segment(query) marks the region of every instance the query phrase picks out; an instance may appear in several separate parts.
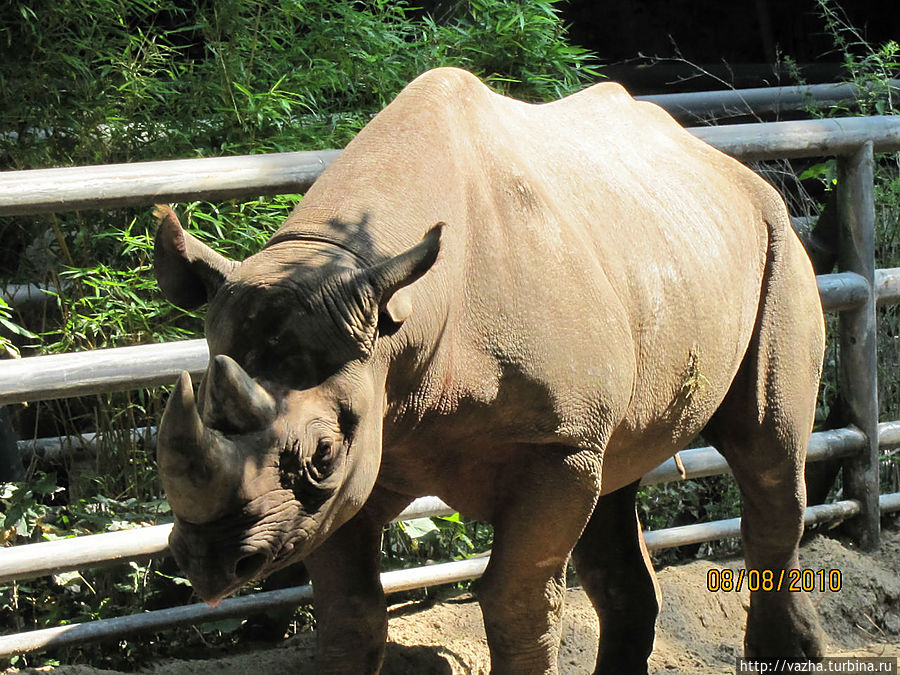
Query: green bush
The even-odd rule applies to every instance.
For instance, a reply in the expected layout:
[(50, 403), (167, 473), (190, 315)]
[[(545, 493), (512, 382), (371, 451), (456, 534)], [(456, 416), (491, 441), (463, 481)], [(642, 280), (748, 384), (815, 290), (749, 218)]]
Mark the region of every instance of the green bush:
[[(574, 91), (596, 77), (590, 53), (568, 44), (553, 0), (460, 2), (451, 20), (438, 21), (400, 1), (370, 0), (360, 2), (232, 0), (209, 3), (196, 0), (31, 0), (0, 3), (0, 169), (21, 169), (342, 147), (412, 79), (432, 66), (457, 65), (475, 72), (497, 90), (531, 101), (554, 99)], [(29, 218), (0, 218), (0, 279), (49, 283), (57, 292), (55, 311), (16, 316), (0, 305), (0, 325), (27, 326), (36, 336), (11, 335), (11, 344), (29, 352), (64, 352), (201, 336), (201, 315), (175, 309), (158, 293), (151, 269), (153, 220), (148, 209), (72, 212)], [(35, 428), (50, 419), (64, 432), (100, 431), (97, 455), (58, 467), (59, 473), (36, 473), (27, 483), (2, 485), (0, 535), (5, 543), (37, 541), (169, 519), (150, 452), (122, 429), (142, 428), (159, 420), (164, 391), (157, 389), (31, 405)], [(6, 631), (39, 628), (60, 622), (130, 613), (172, 592), (180, 580), (153, 564), (61, 575), (0, 588)], [(178, 206), (191, 232), (233, 258), (243, 258), (259, 249), (301, 196), (285, 195), (242, 202), (195, 203)], [(491, 528), (450, 518), (395, 526), (385, 536), (387, 566), (471, 554), (489, 546)], [(105, 656), (91, 647), (63, 655), (69, 662), (90, 655), (97, 664), (127, 665), (161, 648), (159, 639), (124, 641), (120, 653)], [(176, 644), (230, 638), (239, 622), (179, 633)], [(42, 662), (39, 656), (16, 658), (16, 665)]]
[(0, 108), (4, 111), (0, 129), (17, 132), (0, 141), (0, 167), (9, 168), (74, 165), (182, 157), (341, 147), (414, 76), (437, 65), (457, 65), (474, 71), (502, 90), (530, 100), (552, 99), (580, 88), (594, 73), (588, 52), (568, 44), (553, 2), (471, 1), (466, 11), (446, 25), (410, 14), (408, 3), (379, 0), (366, 2), (231, 0), (209, 3), (163, 0), (122, 3), (108, 0), (9, 2), (0, 11)]

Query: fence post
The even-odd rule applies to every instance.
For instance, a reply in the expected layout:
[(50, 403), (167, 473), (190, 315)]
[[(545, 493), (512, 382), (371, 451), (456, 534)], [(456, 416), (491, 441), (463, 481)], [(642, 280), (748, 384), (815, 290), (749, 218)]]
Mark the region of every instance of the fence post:
[(860, 308), (841, 312), (839, 319), (839, 391), (843, 399), (847, 422), (858, 427), (867, 437), (866, 447), (859, 453), (847, 459), (844, 464), (843, 487), (845, 498), (858, 500), (861, 505), (860, 515), (847, 523), (861, 550), (871, 550), (878, 547), (880, 534), (878, 418), (877, 379), (876, 316), (874, 289), (874, 225), (873, 144), (869, 140), (853, 154), (838, 158), (837, 201), (840, 227), (839, 264), (841, 271), (850, 271), (862, 275), (869, 284), (868, 299)]

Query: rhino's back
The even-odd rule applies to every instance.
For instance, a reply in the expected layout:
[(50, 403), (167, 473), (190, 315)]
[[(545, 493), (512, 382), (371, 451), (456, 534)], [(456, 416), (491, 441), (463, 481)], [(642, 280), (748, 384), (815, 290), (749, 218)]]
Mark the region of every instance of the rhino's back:
[[(564, 424), (579, 426), (579, 415), (603, 416), (587, 402), (628, 396), (625, 425), (644, 431), (659, 422), (674, 445), (692, 435), (718, 405), (742, 359), (755, 323), (770, 227), (785, 228), (784, 214), (766, 213), (770, 188), (743, 166), (693, 137), (656, 106), (636, 102), (617, 84), (598, 84), (556, 103), (528, 105), (484, 91), (469, 96), (479, 103), (467, 111), (472, 150), (467, 196), (474, 205), (466, 222), (469, 298), (477, 298), (464, 324), (481, 326), (508, 359), (522, 354), (520, 367), (537, 378), (553, 379), (552, 391), (570, 408)], [(681, 428), (668, 428), (676, 414)]]

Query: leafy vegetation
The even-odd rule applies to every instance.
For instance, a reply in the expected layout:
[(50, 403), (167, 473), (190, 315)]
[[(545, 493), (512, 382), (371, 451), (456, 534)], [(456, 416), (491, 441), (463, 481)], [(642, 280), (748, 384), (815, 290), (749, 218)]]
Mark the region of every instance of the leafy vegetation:
[[(596, 76), (589, 53), (568, 43), (553, 0), (506, 2), (479, 0), (463, 3), (449, 20), (438, 21), (402, 1), (370, 0), (363, 2), (231, 0), (206, 4), (191, 0), (70, 0), (11, 1), (0, 6), (0, 168), (15, 169), (342, 147), (415, 76), (432, 66), (457, 65), (477, 73), (498, 90), (534, 102), (574, 92)], [(0, 306), (0, 347), (49, 354), (200, 336), (201, 316), (171, 307), (157, 290), (151, 269), (153, 220), (148, 209), (65, 213), (31, 218), (0, 218), (0, 279), (47, 283), (56, 291), (53, 307), (16, 315), (4, 304)], [(148, 426), (158, 421), (165, 391), (139, 391), (36, 404), (19, 413), (20, 424), (40, 435), (98, 432), (96, 454), (31, 471), (27, 482), (2, 486), (0, 532), (4, 543), (23, 543), (165, 521), (169, 518), (147, 442)], [(190, 598), (174, 570), (151, 563), (59, 575), (0, 588), (5, 630), (12, 631), (121, 614)], [(257, 251), (301, 196), (281, 195), (245, 202), (181, 204), (182, 218), (192, 233), (235, 259)], [(489, 547), (491, 528), (452, 517), (406, 523), (390, 529), (384, 538), (387, 567), (471, 554)], [(90, 655), (94, 662), (127, 667), (161, 648), (158, 638), (125, 641), (112, 657), (92, 648), (63, 655), (70, 661)], [(199, 642), (232, 640), (239, 622), (181, 631), (173, 642), (186, 648)], [(47, 662), (38, 656), (14, 658), (17, 665)]]

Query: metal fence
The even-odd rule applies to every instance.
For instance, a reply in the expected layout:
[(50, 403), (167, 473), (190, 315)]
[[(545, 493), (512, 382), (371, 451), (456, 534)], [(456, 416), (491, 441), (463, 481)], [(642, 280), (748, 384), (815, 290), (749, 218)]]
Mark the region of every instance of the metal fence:
[[(836, 156), (839, 170), (838, 205), (841, 222), (839, 272), (817, 278), (825, 311), (839, 311), (840, 389), (847, 405), (851, 427), (812, 434), (808, 461), (844, 459), (844, 501), (807, 508), (806, 523), (847, 520), (862, 548), (871, 549), (878, 545), (880, 513), (900, 510), (900, 493), (879, 495), (878, 466), (879, 448), (900, 447), (900, 421), (878, 424), (875, 304), (900, 303), (900, 268), (875, 270), (874, 249), (873, 152), (900, 152), (900, 117), (870, 117), (693, 128), (690, 132), (743, 161), (807, 157)], [(305, 191), (339, 151), (323, 151), (0, 173), (0, 215), (149, 204), (164, 201), (230, 198)], [(0, 404), (171, 384), (182, 369), (201, 374), (209, 358), (204, 340), (180, 342), (0, 361)], [(224, 600), (217, 608), (193, 605), (0, 637), (0, 656), (135, 632), (239, 616), (264, 608), (293, 605), (312, 598), (309, 586)], [(165, 554), (170, 524), (138, 529), (0, 549), (0, 582)], [(382, 577), (386, 592), (475, 578), (483, 572), (488, 559), (484, 557), (386, 573)], [(646, 483), (680, 480), (727, 473), (727, 463), (712, 447), (681, 452), (685, 473), (671, 459), (644, 477)], [(648, 548), (659, 549), (739, 535), (739, 518), (646, 532)], [(398, 519), (450, 513), (449, 507), (432, 497), (415, 501)]]

